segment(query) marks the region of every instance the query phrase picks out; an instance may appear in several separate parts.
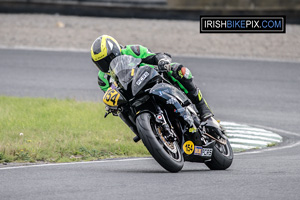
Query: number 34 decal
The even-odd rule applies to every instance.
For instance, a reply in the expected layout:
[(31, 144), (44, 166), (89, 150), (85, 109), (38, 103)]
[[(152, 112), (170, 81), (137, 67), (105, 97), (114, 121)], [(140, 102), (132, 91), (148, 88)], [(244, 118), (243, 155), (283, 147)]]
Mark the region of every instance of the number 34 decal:
[(120, 96), (120, 93), (114, 89), (110, 88), (106, 91), (106, 92), (103, 98), (103, 102), (108, 105), (111, 106), (117, 106), (118, 100)]

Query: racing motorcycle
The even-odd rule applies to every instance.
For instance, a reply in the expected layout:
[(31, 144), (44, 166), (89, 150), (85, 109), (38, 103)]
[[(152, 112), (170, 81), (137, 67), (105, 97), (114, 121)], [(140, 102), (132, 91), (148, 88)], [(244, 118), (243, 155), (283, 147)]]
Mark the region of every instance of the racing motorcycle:
[[(110, 65), (110, 74), (114, 82), (104, 95), (103, 100), (106, 106), (106, 112), (105, 117), (111, 113), (115, 116), (119, 116), (130, 128), (135, 133), (134, 142), (141, 140), (149, 152), (158, 163), (165, 169), (170, 172), (179, 172), (183, 167), (185, 161), (205, 163), (208, 168), (212, 170), (225, 170), (232, 164), (233, 158), (233, 151), (224, 130), (213, 117), (201, 123), (197, 115), (196, 109), (182, 90), (170, 83), (168, 72), (163, 70), (159, 70), (157, 67), (143, 64), (140, 59), (127, 55), (122, 55), (113, 59)], [(193, 127), (187, 124), (186, 120), (192, 120)]]

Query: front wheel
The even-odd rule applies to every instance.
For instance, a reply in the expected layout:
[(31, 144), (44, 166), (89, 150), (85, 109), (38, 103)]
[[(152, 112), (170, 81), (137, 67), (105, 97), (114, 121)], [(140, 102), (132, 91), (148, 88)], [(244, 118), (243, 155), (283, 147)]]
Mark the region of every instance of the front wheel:
[(233, 159), (233, 150), (227, 138), (226, 140), (226, 144), (224, 145), (216, 142), (215, 146), (213, 147), (213, 151), (212, 156), (210, 161), (206, 162), (205, 163), (209, 169), (210, 168), (212, 170), (224, 170), (230, 167), (232, 163)]
[(156, 122), (150, 113), (142, 113), (137, 117), (136, 122), (137, 129), (142, 140), (149, 152), (158, 163), (165, 169), (171, 172), (176, 172), (180, 171), (183, 167), (184, 163), (183, 157), (179, 146), (176, 141), (172, 142), (167, 141), (164, 137), (162, 133), (162, 129)]

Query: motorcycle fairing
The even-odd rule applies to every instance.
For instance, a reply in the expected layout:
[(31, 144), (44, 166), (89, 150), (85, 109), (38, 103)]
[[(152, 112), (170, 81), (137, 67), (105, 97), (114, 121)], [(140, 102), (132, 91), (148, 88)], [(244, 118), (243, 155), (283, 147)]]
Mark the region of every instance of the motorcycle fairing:
[(189, 99), (185, 94), (184, 92), (177, 88), (172, 85), (165, 83), (160, 83), (156, 85), (151, 89), (150, 93), (154, 93), (154, 92), (158, 91), (161, 96), (164, 92), (165, 93), (169, 94), (177, 98), (183, 105), (188, 104), (189, 104), (187, 107), (191, 114), (197, 115), (197, 111), (195, 110), (195, 106), (191, 104), (190, 100)]
[(189, 101), (188, 97), (180, 90), (173, 86), (169, 84), (165, 83), (160, 83), (156, 85), (150, 90), (150, 93), (155, 94), (161, 96), (164, 94), (169, 94), (177, 98), (181, 103), (186, 103), (184, 102)]
[(143, 89), (144, 86), (152, 79), (157, 76), (160, 76), (158, 72), (154, 69), (148, 66), (142, 66), (137, 69), (136, 70), (133, 78), (132, 85), (132, 95), (134, 96)]
[[(213, 148), (215, 144), (215, 141), (213, 141), (205, 145), (199, 145), (199, 146), (195, 144), (193, 153), (189, 155), (187, 154), (183, 151), (184, 160), (186, 161), (193, 162), (198, 162), (202, 163), (208, 160), (210, 160), (214, 149)], [(210, 153), (204, 153), (204, 151), (208, 152)]]
[(179, 90), (175, 87), (168, 84), (162, 83), (160, 83), (156, 85), (150, 90), (149, 94), (154, 96), (155, 100), (162, 103), (162, 105), (166, 105), (166, 109), (167, 108), (176, 114), (180, 116), (183, 121), (192, 117), (189, 111), (188, 111), (180, 104), (184, 104), (185, 101), (188, 101), (188, 98)]
[(123, 104), (127, 102), (126, 100), (123, 96), (113, 84), (112, 87), (109, 88), (106, 92), (103, 97), (103, 102), (107, 105), (111, 107), (116, 107)]

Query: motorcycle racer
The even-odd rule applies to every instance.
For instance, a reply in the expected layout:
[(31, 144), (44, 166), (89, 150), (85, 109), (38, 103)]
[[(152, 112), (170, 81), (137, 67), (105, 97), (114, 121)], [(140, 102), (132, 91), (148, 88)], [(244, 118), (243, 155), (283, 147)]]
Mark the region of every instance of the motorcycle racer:
[(193, 77), (191, 71), (186, 67), (179, 63), (173, 63), (170, 55), (166, 53), (154, 53), (145, 47), (141, 45), (132, 45), (120, 46), (116, 40), (112, 37), (107, 35), (102, 35), (96, 39), (93, 43), (91, 47), (91, 54), (92, 60), (99, 69), (98, 78), (98, 84), (102, 91), (106, 91), (111, 85), (110, 80), (111, 76), (110, 75), (109, 66), (111, 61), (116, 57), (120, 55), (129, 55), (138, 58), (142, 59), (140, 66), (145, 65), (157, 65), (159, 69), (164, 69), (168, 71), (168, 75), (170, 80), (174, 85), (178, 85), (196, 107), (201, 121), (204, 121), (213, 116), (213, 114), (210, 109), (202, 95), (200, 90), (193, 82)]

